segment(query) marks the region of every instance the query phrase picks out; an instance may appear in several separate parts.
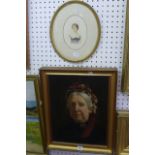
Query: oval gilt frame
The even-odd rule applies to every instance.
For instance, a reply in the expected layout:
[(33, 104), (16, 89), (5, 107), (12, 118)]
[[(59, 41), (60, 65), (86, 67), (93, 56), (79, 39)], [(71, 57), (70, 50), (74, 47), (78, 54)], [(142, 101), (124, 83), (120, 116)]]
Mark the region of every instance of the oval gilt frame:
[[(55, 51), (56, 51), (59, 56), (65, 60), (72, 62), (79, 62), (85, 60), (91, 56), (96, 50), (98, 46), (100, 40), (101, 32), (101, 27), (99, 19), (96, 13), (91, 6), (84, 2), (75, 0), (76, 1), (70, 1), (65, 3), (61, 6), (58, 9), (55, 13), (52, 19), (50, 27), (50, 36), (51, 42)], [(74, 36), (72, 39), (72, 33), (76, 33), (74, 32), (79, 33), (79, 36)]]

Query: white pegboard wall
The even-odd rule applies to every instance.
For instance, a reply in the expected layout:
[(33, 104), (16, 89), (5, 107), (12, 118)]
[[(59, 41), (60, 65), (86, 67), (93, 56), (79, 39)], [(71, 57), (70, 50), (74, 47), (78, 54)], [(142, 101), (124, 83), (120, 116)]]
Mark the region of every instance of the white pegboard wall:
[(84, 0), (84, 2), (88, 3), (96, 12), (98, 14), (101, 25), (101, 39), (98, 47), (95, 53), (90, 57), (86, 60), (82, 62), (76, 63), (69, 62), (64, 60), (60, 57), (58, 55), (54, 50), (50, 41), (50, 36), (49, 32), (50, 24), (52, 17), (54, 13), (58, 8), (60, 6), (68, 0), (29, 0), (28, 3), (29, 22), (30, 48), (30, 70), (26, 70), (28, 75), (37, 74), (39, 73), (39, 68), (44, 66), (61, 67), (82, 67), (103, 68), (107, 68), (116, 67), (118, 70), (118, 74), (117, 97), (117, 110), (128, 110), (128, 95), (121, 92), (121, 82), (122, 70), (123, 54), (124, 38), (125, 26), (126, 4), (126, 0)]

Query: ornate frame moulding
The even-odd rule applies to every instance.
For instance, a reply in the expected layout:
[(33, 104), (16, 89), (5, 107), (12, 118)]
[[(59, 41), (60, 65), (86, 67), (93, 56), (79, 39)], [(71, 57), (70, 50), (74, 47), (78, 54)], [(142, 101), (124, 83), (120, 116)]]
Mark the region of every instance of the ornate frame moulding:
[(117, 134), (116, 138), (117, 136), (116, 141), (116, 155), (128, 155), (129, 153), (129, 112), (127, 111), (118, 111), (117, 114)]

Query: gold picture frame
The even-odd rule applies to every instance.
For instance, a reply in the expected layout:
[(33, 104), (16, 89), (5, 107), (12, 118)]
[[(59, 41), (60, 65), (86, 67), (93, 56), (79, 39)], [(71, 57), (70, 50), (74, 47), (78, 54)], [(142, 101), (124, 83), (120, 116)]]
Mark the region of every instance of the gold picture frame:
[[(104, 69), (82, 68), (50, 68), (46, 67), (40, 69), (40, 76), (42, 95), (43, 109), (45, 122), (46, 144), (46, 149), (53, 149), (75, 151), (85, 152), (102, 153), (111, 153), (113, 152), (115, 133), (115, 112), (116, 96), (117, 74), (117, 69)], [(81, 117), (83, 112), (79, 110), (77, 113), (74, 110), (74, 104), (76, 105), (80, 103), (84, 103), (81, 105), (88, 105), (86, 106), (91, 105), (89, 111), (84, 111), (88, 116), (86, 121), (83, 113), (83, 117)], [(78, 96), (75, 102), (74, 97)], [(94, 124), (90, 127), (89, 124)], [(79, 101), (80, 99), (84, 101)]]
[(122, 92), (127, 92), (128, 94), (129, 90), (129, 1), (127, 0), (126, 13), (126, 17), (125, 32), (124, 47), (124, 51), (123, 62), (122, 77), (122, 82), (121, 86)]
[(29, 26), (28, 13), (28, 0), (26, 0), (26, 69), (30, 69), (30, 48), (29, 45), (30, 47), (29, 40)]
[(94, 53), (98, 46), (100, 40), (101, 30), (100, 22), (98, 17), (96, 13), (91, 6), (86, 3), (82, 1), (76, 0), (72, 0), (74, 1), (69, 1), (60, 6), (53, 16), (50, 27), (50, 36), (51, 42), (55, 51), (56, 51), (59, 56), (68, 61), (73, 62), (79, 62), (84, 60), (91, 56)]
[(117, 114), (117, 131), (116, 146), (116, 155), (129, 155), (129, 112), (127, 111), (118, 111)]
[(40, 100), (39, 81), (39, 80), (38, 76), (34, 75), (27, 75), (26, 78), (26, 151), (30, 153), (43, 153), (45, 152), (45, 148), (44, 131), (44, 124), (42, 110), (42, 106)]

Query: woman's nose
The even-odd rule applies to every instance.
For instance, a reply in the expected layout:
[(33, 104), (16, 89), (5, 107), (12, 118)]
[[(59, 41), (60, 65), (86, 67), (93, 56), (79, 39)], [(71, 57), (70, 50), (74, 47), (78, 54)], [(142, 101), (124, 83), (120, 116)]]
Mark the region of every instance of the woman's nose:
[(79, 109), (79, 107), (77, 103), (74, 108), (75, 111), (78, 111)]

